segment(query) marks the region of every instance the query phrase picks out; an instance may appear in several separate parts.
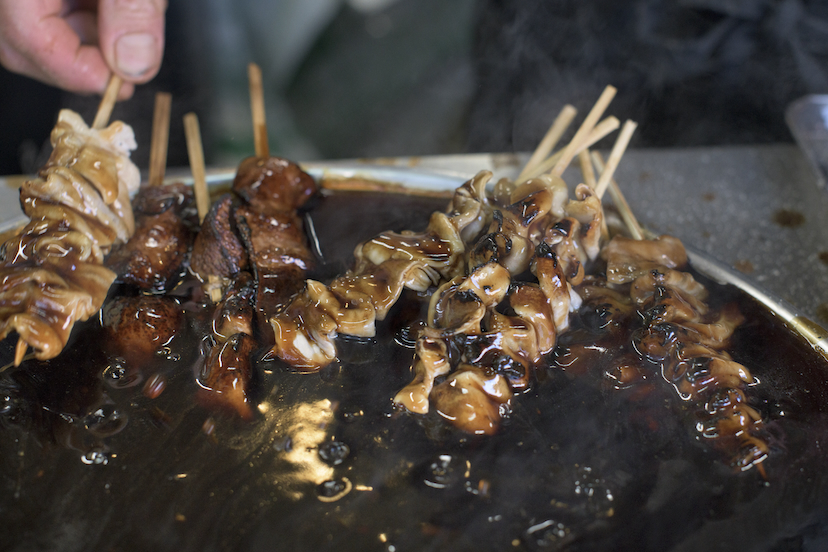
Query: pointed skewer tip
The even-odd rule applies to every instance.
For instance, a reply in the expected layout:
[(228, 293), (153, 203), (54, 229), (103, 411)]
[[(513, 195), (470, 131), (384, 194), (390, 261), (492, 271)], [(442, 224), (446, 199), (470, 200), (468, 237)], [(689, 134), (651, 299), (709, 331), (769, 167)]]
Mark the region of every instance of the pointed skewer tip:
[(28, 343), (20, 336), (16, 345), (15, 349), (14, 366), (16, 367), (20, 365), (24, 359), (28, 349)]

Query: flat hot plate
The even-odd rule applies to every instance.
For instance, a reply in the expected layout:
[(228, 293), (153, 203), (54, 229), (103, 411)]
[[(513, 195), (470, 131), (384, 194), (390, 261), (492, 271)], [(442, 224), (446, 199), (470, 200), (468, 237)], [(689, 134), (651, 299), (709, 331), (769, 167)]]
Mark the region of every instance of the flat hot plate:
[[(607, 391), (597, 379), (541, 369), (531, 390), (515, 399), (515, 408), (496, 436), (476, 437), (457, 432), (431, 417), (420, 419), (393, 411), (391, 397), (409, 381), (412, 354), (401, 330), (423, 307), (411, 296), (379, 327), (376, 339), (342, 342), (339, 362), (315, 374), (296, 374), (274, 361), (259, 363), (256, 419), (249, 423), (204, 408), (194, 401), (193, 365), (199, 355), (204, 317), (191, 305), (181, 304), (191, 315), (187, 327), (148, 365), (126, 374), (108, 354), (97, 319), (80, 326), (66, 352), (53, 361), (27, 364), (0, 374), (0, 505), (2, 550), (338, 551), (507, 550), (823, 550), (828, 544), (828, 475), (823, 448), (828, 441), (828, 368), (824, 330), (703, 254), (692, 254), (692, 267), (720, 302), (735, 302), (747, 319), (734, 336), (731, 354), (761, 381), (751, 399), (766, 421), (771, 448), (763, 476), (755, 469), (737, 473), (698, 437), (679, 399), (668, 391), (639, 400)], [(323, 197), (309, 214), (329, 276), (346, 266), (355, 245), (382, 230), (423, 229), (432, 210), (445, 208), (446, 198), (382, 193), (339, 192)], [(462, 178), (386, 167), (309, 167), (316, 177), (382, 180), (420, 189), (449, 190), (462, 183)], [(141, 391), (156, 374), (163, 376), (167, 388), (154, 399)], [(3, 363), (12, 359), (14, 342), (2, 343)]]

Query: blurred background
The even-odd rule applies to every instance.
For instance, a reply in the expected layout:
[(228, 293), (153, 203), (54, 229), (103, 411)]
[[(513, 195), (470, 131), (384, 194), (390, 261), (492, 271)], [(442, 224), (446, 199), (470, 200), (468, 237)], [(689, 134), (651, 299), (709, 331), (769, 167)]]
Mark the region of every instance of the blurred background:
[[(134, 98), (117, 106), (113, 115), (133, 125), (140, 146), (134, 157), (140, 167), (146, 168), (154, 95), (159, 90), (174, 94), (168, 165), (188, 165), (181, 118), (189, 110), (199, 114), (208, 165), (230, 167), (253, 152), (246, 67), (251, 60), (263, 68), (271, 152), (298, 160), (532, 150), (562, 106), (572, 102), (583, 116), (606, 85), (612, 84), (620, 90), (608, 112), (640, 122), (631, 147), (664, 147), (784, 142), (793, 141), (784, 122), (784, 107), (805, 94), (828, 93), (828, 1), (822, 0), (398, 0), (171, 0), (167, 18), (167, 47), (161, 72), (151, 83), (137, 88)], [(48, 135), (61, 106), (78, 110), (90, 121), (100, 98), (71, 95), (4, 71), (0, 76), (0, 171), (5, 174), (34, 172), (49, 154)]]

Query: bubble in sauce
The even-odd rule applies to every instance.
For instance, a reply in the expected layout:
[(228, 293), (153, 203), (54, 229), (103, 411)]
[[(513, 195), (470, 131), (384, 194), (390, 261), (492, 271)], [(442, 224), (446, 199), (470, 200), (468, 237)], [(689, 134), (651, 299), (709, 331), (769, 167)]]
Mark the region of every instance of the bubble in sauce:
[(328, 480), (317, 486), (317, 496), (320, 501), (327, 502), (333, 502), (339, 500), (350, 492), (352, 488), (352, 483), (346, 478), (344, 477), (340, 479), (334, 479)]
[(451, 486), (459, 481), (466, 469), (466, 465), (458, 459), (451, 455), (447, 454), (440, 454), (427, 466), (425, 476), (423, 481), (427, 486), (438, 489), (442, 489)]
[(319, 456), (324, 462), (332, 466), (336, 466), (343, 463), (350, 453), (350, 449), (347, 444), (339, 441), (329, 441), (319, 446)]
[(523, 541), (533, 550), (558, 550), (572, 539), (569, 538), (571, 531), (563, 522), (552, 519), (547, 519), (531, 525), (523, 534)]
[(364, 416), (364, 412), (357, 404), (349, 404), (343, 405), (337, 410), (337, 415), (343, 422), (350, 423), (356, 422)]
[(126, 425), (128, 421), (127, 415), (123, 413), (113, 404), (105, 404), (96, 408), (87, 414), (83, 419), (84, 426), (94, 435), (100, 437), (107, 437), (115, 434), (121, 431)]
[(111, 456), (110, 454), (104, 451), (98, 450), (93, 450), (88, 452), (81, 456), (81, 460), (84, 464), (91, 465), (105, 465), (109, 463)]
[(104, 369), (102, 373), (103, 380), (111, 387), (118, 389), (127, 388), (136, 385), (142, 381), (142, 377), (139, 371), (130, 369), (126, 361), (123, 357), (114, 357)]
[(179, 361), (181, 357), (180, 354), (172, 352), (172, 349), (168, 346), (163, 346), (154, 352), (156, 356), (167, 360), (175, 362)]
[(19, 410), (20, 406), (20, 400), (17, 391), (12, 387), (0, 386), (0, 415), (13, 415), (16, 410)]

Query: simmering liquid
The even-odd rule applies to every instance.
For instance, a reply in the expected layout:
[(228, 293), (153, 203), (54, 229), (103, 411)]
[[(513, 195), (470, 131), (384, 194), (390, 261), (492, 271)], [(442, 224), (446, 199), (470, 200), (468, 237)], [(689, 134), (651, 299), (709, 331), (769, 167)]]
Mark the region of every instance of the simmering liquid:
[[(393, 410), (391, 399), (409, 380), (417, 321), (423, 318), (428, 298), (407, 291), (371, 339), (339, 339), (339, 361), (314, 374), (298, 374), (276, 361), (260, 361), (253, 391), (258, 406), (252, 423), (197, 403), (195, 376), (205, 349), (210, 313), (192, 300), (185, 285), (176, 292), (185, 315), (175, 337), (139, 363), (105, 335), (97, 318), (80, 326), (64, 354), (48, 362), (29, 361), (0, 375), (0, 508), (4, 521), (0, 550), (437, 550), (604, 550), (807, 549), (825, 541), (828, 479), (823, 448), (828, 441), (828, 373), (825, 360), (748, 296), (705, 280), (713, 306), (735, 301), (747, 320), (735, 333), (729, 353), (760, 381), (746, 391), (752, 406), (763, 415), (772, 452), (764, 464), (767, 480), (754, 469), (740, 474), (695, 430), (693, 409), (655, 372), (646, 385), (617, 390), (607, 383), (599, 354), (542, 365), (528, 391), (513, 400), (513, 409), (496, 436), (476, 437), (457, 431), (434, 413), (419, 418)], [(320, 200), (310, 214), (323, 259), (311, 276), (324, 281), (345, 269), (355, 245), (383, 230), (424, 229), (431, 211), (445, 208), (446, 200), (375, 194), (339, 193)], [(590, 312), (573, 315), (572, 329), (561, 337), (555, 358), (590, 331)], [(14, 340), (1, 343), (4, 364), (13, 359)]]

